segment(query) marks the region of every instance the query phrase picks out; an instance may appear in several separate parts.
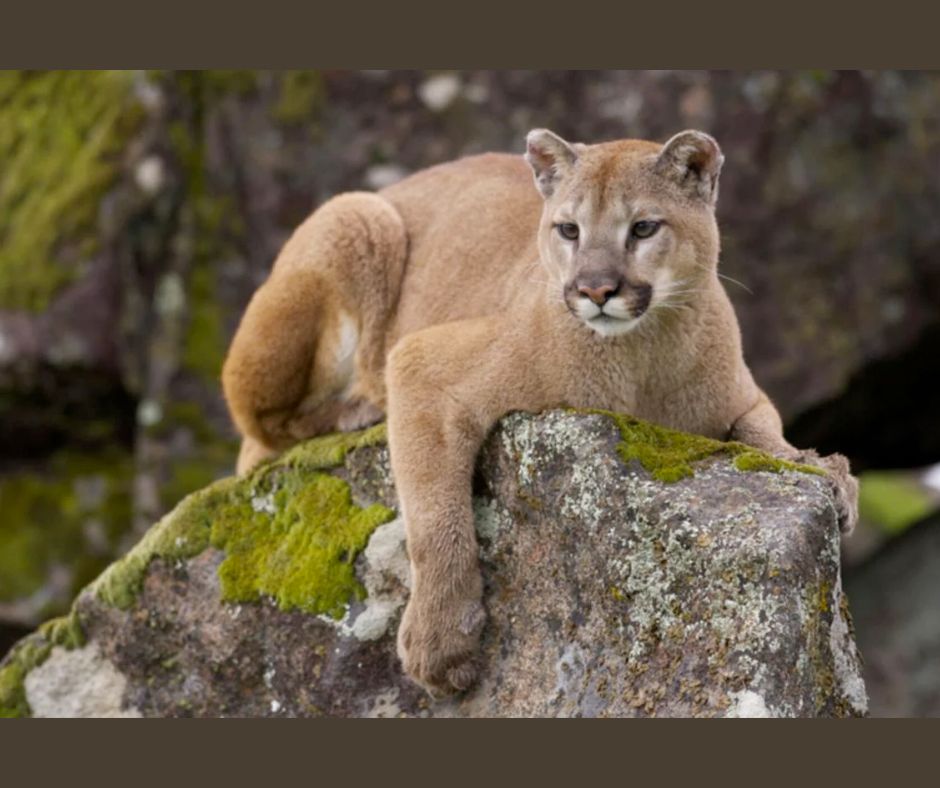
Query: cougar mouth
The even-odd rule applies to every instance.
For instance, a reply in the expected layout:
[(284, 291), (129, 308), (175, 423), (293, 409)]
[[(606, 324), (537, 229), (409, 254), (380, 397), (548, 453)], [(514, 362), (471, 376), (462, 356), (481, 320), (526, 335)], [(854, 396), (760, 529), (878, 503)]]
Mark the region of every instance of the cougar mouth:
[(604, 336), (613, 336), (626, 333), (633, 329), (641, 320), (643, 313), (638, 316), (630, 318), (622, 318), (613, 316), (602, 311), (594, 317), (585, 320), (586, 325), (596, 332)]
[(642, 319), (649, 309), (652, 299), (652, 288), (646, 287), (630, 293), (633, 297), (629, 299), (623, 296), (614, 296), (602, 304), (598, 304), (586, 297), (577, 297), (573, 304), (569, 298), (566, 302), (571, 312), (593, 330), (604, 336), (612, 336), (625, 333), (633, 329)]

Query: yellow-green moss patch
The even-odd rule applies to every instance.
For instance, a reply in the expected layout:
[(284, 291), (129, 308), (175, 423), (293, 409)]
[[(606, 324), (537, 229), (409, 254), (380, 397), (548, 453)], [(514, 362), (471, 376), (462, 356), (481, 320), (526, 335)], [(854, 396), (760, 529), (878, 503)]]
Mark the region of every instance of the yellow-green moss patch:
[[(745, 446), (743, 450), (734, 454), (734, 465), (737, 470), (744, 472), (760, 471), (765, 472), (779, 473), (788, 470), (817, 475), (824, 475), (824, 470), (810, 465), (790, 462), (756, 450)], [(741, 444), (732, 444), (737, 447)]]
[(387, 425), (383, 422), (365, 430), (348, 433), (335, 433), (302, 443), (287, 452), (278, 463), (302, 470), (320, 470), (337, 467), (343, 464), (347, 453), (354, 449), (380, 445), (387, 442)]
[(54, 293), (77, 274), (79, 265), (93, 253), (97, 245), (96, 225), (99, 200), (117, 175), (120, 150), (142, 116), (131, 91), (133, 76), (127, 72), (103, 71), (88, 72), (76, 71), (26, 72), (0, 72), (0, 277), (0, 306), (14, 309), (43, 310)]
[(719, 454), (734, 458), (734, 467), (740, 471), (761, 471), (779, 473), (785, 471), (794, 471), (819, 475), (823, 475), (824, 471), (812, 466), (785, 461), (738, 442), (724, 442), (655, 425), (628, 415), (597, 409), (577, 411), (605, 415), (616, 423), (623, 439), (616, 449), (623, 462), (638, 461), (653, 478), (666, 483), (672, 483), (694, 475), (694, 464)]
[(282, 610), (296, 609), (340, 617), (351, 597), (362, 598), (365, 592), (355, 575), (353, 562), (375, 528), (393, 518), (394, 512), (378, 504), (363, 509), (352, 503), (350, 489), (345, 481), (324, 473), (310, 475), (294, 474), (280, 478), (268, 477), (270, 484), (256, 490), (253, 498), (236, 506), (227, 506), (213, 522), (211, 543), (227, 553), (219, 569), (223, 598), (229, 601), (255, 601), (263, 595), (274, 599)]
[(243, 479), (227, 478), (189, 496), (149, 532), (123, 559), (111, 565), (96, 581), (93, 588), (100, 600), (124, 610), (132, 606), (140, 591), (148, 565), (153, 559), (186, 560), (213, 546), (226, 553), (219, 570), (223, 600), (249, 601), (264, 595), (275, 599), (283, 609), (296, 608), (315, 613), (338, 614), (349, 599), (363, 593), (353, 571), (353, 561), (375, 528), (395, 516), (391, 510), (377, 504), (364, 509), (353, 504), (347, 483), (321, 471), (340, 466), (351, 449), (385, 442), (384, 424), (360, 432), (330, 435), (305, 442)]

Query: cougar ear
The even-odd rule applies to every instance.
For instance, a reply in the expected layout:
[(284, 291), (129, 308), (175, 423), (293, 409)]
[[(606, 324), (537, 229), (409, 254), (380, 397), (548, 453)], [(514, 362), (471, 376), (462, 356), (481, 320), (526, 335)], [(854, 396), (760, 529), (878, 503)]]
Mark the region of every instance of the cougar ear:
[(552, 195), (558, 184), (574, 166), (578, 157), (577, 153), (571, 145), (560, 137), (547, 129), (534, 129), (526, 136), (526, 149), (525, 158), (533, 170), (537, 187), (545, 199)]
[(656, 163), (656, 168), (661, 174), (677, 183), (689, 196), (702, 199), (711, 205), (717, 201), (719, 175), (724, 159), (717, 142), (709, 135), (699, 131), (689, 130), (678, 133), (665, 143)]

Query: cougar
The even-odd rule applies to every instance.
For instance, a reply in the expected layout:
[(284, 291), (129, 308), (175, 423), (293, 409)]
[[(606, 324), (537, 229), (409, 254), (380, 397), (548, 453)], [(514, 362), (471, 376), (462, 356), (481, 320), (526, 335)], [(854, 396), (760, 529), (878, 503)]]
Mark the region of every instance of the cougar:
[(331, 431), (357, 429), (387, 417), (390, 454), (412, 569), (412, 592), (398, 632), (398, 650), (405, 672), (434, 694), (464, 690), (474, 682), (479, 638), (485, 619), (471, 500), (471, 482), (477, 452), (495, 421), (512, 410), (537, 411), (563, 405), (625, 412), (661, 425), (716, 438), (737, 440), (787, 459), (813, 462), (825, 468), (833, 486), (840, 527), (850, 531), (857, 517), (857, 484), (844, 457), (799, 451), (785, 440), (778, 411), (756, 383), (744, 361), (738, 321), (717, 273), (720, 240), (714, 212), (723, 157), (716, 140), (700, 131), (683, 131), (662, 144), (637, 140), (573, 145), (546, 129), (528, 133), (525, 156), (487, 153), (428, 168), (376, 193), (348, 192), (323, 203), (291, 236), (245, 312), (223, 367), (223, 388), (233, 419), (244, 437), (238, 463), (240, 474), (301, 439)]

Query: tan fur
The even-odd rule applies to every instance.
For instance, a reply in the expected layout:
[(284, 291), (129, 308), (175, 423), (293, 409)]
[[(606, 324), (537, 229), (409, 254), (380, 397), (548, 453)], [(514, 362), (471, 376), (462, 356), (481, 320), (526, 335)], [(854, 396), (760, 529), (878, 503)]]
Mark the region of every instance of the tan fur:
[[(353, 429), (387, 415), (392, 465), (406, 526), (413, 577), (412, 594), (399, 631), (399, 651), (406, 672), (434, 693), (465, 689), (474, 680), (476, 650), (484, 618), (470, 490), (475, 457), (486, 434), (501, 416), (512, 410), (537, 411), (562, 404), (627, 412), (663, 425), (723, 439), (735, 438), (787, 458), (813, 458), (786, 443), (777, 411), (754, 382), (744, 362), (736, 317), (716, 273), (719, 244), (714, 209), (722, 157), (715, 141), (699, 132), (685, 132), (664, 145), (639, 140), (572, 146), (545, 130), (529, 134), (526, 162), (519, 156), (487, 154), (430, 168), (376, 194), (344, 194), (323, 205), (293, 235), (246, 311), (223, 369), (224, 390), (235, 422), (246, 437), (238, 468), (241, 473), (299, 439), (335, 429)], [(836, 489), (841, 524), (848, 529), (855, 521), (855, 483), (843, 458), (828, 459)], [(650, 238), (633, 237), (634, 222), (653, 218), (662, 222)], [(575, 244), (561, 236), (556, 223), (578, 223), (581, 235)]]

